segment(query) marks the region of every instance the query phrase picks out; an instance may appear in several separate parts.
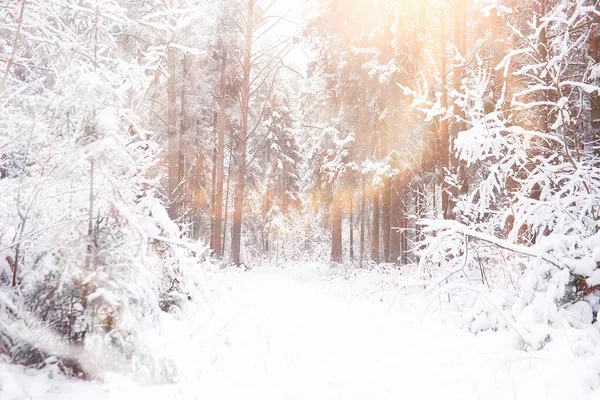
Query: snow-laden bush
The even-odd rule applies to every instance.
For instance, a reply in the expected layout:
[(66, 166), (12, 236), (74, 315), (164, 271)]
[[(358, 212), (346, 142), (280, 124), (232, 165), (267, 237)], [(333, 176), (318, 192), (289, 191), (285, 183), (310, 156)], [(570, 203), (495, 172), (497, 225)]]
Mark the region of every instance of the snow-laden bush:
[[(517, 46), (506, 53), (500, 65), (485, 65), (478, 54), (460, 55), (473, 58), (475, 67), (468, 67), (459, 91), (451, 93), (457, 108), (454, 112), (440, 108), (439, 102), (428, 102), (425, 96), (418, 97), (414, 104), (428, 114), (464, 122), (467, 128), (458, 133), (454, 143), (460, 169), (470, 171), (471, 189), (456, 197), (454, 207), (455, 221), (422, 221), (424, 237), (418, 248), (421, 276), (435, 276), (433, 283), (491, 287), (506, 292), (500, 303), (490, 302), (494, 307), (478, 302), (470, 312), (470, 329), (477, 331), (505, 326), (519, 331), (525, 348), (539, 349), (552, 340), (552, 330), (562, 323), (561, 312), (585, 301), (594, 313), (598, 310), (599, 245), (598, 220), (600, 209), (600, 170), (597, 157), (597, 144), (584, 142), (590, 128), (579, 120), (589, 110), (581, 99), (600, 91), (589, 76), (590, 68), (582, 68), (581, 64), (597, 65), (582, 45), (598, 11), (585, 0), (556, 2), (541, 14), (536, 12), (527, 24), (512, 20), (507, 8), (498, 6), (490, 10), (507, 21), (507, 31)], [(592, 312), (580, 313), (586, 324), (592, 324)], [(448, 178), (450, 184), (458, 182), (458, 175)], [(507, 321), (501, 324), (494, 315), (501, 315)]]
[[(157, 184), (149, 179), (152, 169), (158, 168), (159, 150), (150, 133), (141, 127), (134, 105), (150, 84), (144, 69), (135, 59), (126, 62), (120, 55), (121, 49), (117, 34), (132, 24), (117, 0), (29, 2), (20, 22), (18, 9), (7, 22), (6, 29), (16, 30), (20, 23), (32, 29), (21, 39), (29, 45), (21, 47), (24, 56), (39, 59), (39, 68), (3, 76), (0, 99), (0, 350), (5, 361), (41, 368), (52, 364), (64, 373), (86, 378), (101, 378), (108, 372), (129, 374), (145, 382), (173, 380), (177, 370), (165, 355), (157, 356), (143, 340), (158, 329), (165, 311), (184, 310), (189, 297), (194, 296), (194, 280), (187, 273), (204, 256), (204, 248), (183, 241), (179, 229), (168, 217), (158, 198)], [(46, 19), (61, 27), (37, 23)]]

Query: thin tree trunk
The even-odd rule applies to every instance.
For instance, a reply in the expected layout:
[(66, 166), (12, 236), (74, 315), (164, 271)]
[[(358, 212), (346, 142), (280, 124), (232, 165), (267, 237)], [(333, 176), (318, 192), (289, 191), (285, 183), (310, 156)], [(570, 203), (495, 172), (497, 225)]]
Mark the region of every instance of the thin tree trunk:
[(382, 214), (383, 222), (382, 220), (383, 240), (383, 262), (385, 263), (389, 262), (390, 258), (390, 231), (391, 225), (390, 214), (391, 192), (391, 179), (387, 178), (384, 180), (384, 184), (382, 192)]
[(219, 110), (217, 121), (217, 143), (216, 166), (216, 184), (214, 197), (213, 220), (214, 227), (211, 242), (211, 246), (213, 253), (219, 255), (223, 254), (223, 242), (222, 237), (224, 233), (222, 228), (223, 224), (223, 197), (224, 175), (224, 154), (226, 121), (226, 100), (227, 78), (227, 51), (225, 47), (221, 45), (220, 88)]
[(373, 188), (372, 202), (373, 202), (373, 224), (371, 249), (372, 253), (372, 259), (377, 265), (380, 261), (379, 240), (380, 226), (379, 222), (380, 204), (380, 195), (379, 191)]
[[(441, 122), (440, 137), (440, 159), (441, 165), (440, 169), (441, 179), (442, 201), (442, 215), (444, 219), (451, 219), (449, 204), (450, 189), (446, 179), (446, 174), (450, 167), (449, 162), (450, 145), (449, 140), (449, 129), (447, 120), (443, 119)], [(448, 109), (447, 71), (446, 37), (445, 26), (445, 19), (440, 17), (441, 43), (440, 74), (442, 87), (441, 106), (444, 109)]]
[[(453, 43), (455, 50), (462, 54), (459, 56), (464, 56), (461, 51), (461, 29), (462, 25), (461, 18), (461, 7), (460, 3), (464, 0), (454, 0), (453, 9), (454, 17), (453, 34)], [(460, 92), (460, 85), (462, 74), (461, 67), (456, 64), (462, 61), (455, 59), (452, 71), (452, 76), (453, 88), (455, 91)], [(452, 126), (452, 140), (455, 140), (457, 135), (460, 130), (460, 123), (456, 121), (453, 121)], [(456, 101), (453, 102), (453, 114), (460, 117), (460, 109)], [(456, 157), (452, 157), (451, 163), (454, 171), (457, 171), (458, 167)], [(453, 202), (458, 194), (454, 192), (452, 192)]]
[(350, 225), (349, 234), (349, 247), (350, 245), (349, 253), (350, 259), (352, 263), (354, 260), (354, 215), (353, 202), (352, 195), (350, 195), (349, 202), (349, 221)]
[(226, 242), (227, 222), (229, 206), (230, 181), (231, 173), (231, 169), (232, 164), (231, 159), (228, 166), (227, 181), (225, 195), (225, 208), (223, 216), (223, 225), (222, 240), (221, 257), (224, 257), (225, 253)]
[[(203, 217), (205, 216), (197, 202), (198, 198), (203, 190), (203, 186), (201, 180), (206, 168), (204, 157), (197, 157), (191, 179), (193, 183), (191, 197), (193, 201), (194, 208), (193, 213), (193, 239), (197, 240), (202, 237), (206, 238), (206, 231), (203, 232), (202, 225)], [(198, 124), (195, 134), (201, 135), (201, 130)], [(212, 219), (209, 215), (209, 222), (212, 223)]]
[(399, 208), (400, 211), (399, 216), (399, 224), (401, 229), (400, 234), (400, 261), (402, 265), (406, 265), (408, 260), (407, 261), (408, 251), (408, 234), (407, 230), (408, 226), (408, 220), (406, 214), (406, 209), (405, 196), (407, 192), (407, 188), (405, 183), (400, 185), (399, 190), (400, 205)]
[[(217, 158), (217, 152), (216, 148), (213, 148), (212, 162), (211, 185), (211, 209), (215, 210), (214, 209), (216, 200), (216, 180)], [(213, 216), (210, 221), (210, 233), (211, 231), (210, 240), (210, 247), (214, 255), (215, 225), (215, 221)]]
[[(167, 66), (168, 74), (167, 81), (168, 103), (168, 182), (169, 217), (173, 220), (177, 220), (178, 216), (177, 191), (179, 174), (178, 169), (179, 157), (178, 153), (179, 149), (177, 130), (176, 88), (175, 85), (176, 61), (173, 49), (168, 45), (167, 52)], [(171, 36), (170, 42), (174, 39)]]
[[(93, 234), (93, 220), (95, 192), (94, 187), (95, 175), (95, 164), (93, 158), (90, 161), (90, 176), (89, 195), (88, 218), (88, 242), (86, 251), (85, 270), (86, 275), (92, 273), (92, 261), (94, 249)], [(84, 284), (82, 290), (82, 306), (84, 310), (87, 309), (88, 302), (89, 288), (89, 284)], [(15, 284), (16, 273), (13, 276), (13, 288)], [(16, 272), (16, 259), (15, 262), (15, 267), (14, 271)]]
[[(419, 177), (416, 181), (417, 198), (416, 216), (418, 221), (425, 215), (426, 211), (427, 201), (425, 193), (425, 189), (426, 189), (424, 181), (422, 178), (427, 169), (423, 155), (420, 155), (418, 173)], [(418, 223), (415, 228), (416, 234), (416, 241), (419, 241), (421, 238), (421, 234), (422, 228)]]
[(390, 246), (389, 261), (391, 262), (398, 263), (400, 255), (400, 233), (399, 229), (401, 226), (400, 192), (401, 176), (395, 175), (391, 188), (390, 220), (391, 229), (390, 234)]
[(365, 178), (362, 179), (361, 196), (361, 205), (360, 238), (360, 265), (362, 268), (365, 254), (365, 220), (366, 208), (365, 210), (366, 201)]
[[(456, 0), (455, 7), (454, 43), (462, 58), (466, 57), (466, 0)], [(458, 190), (455, 194), (455, 202), (459, 194), (467, 194), (469, 187), (468, 171), (467, 169), (466, 162), (455, 156), (456, 169), (458, 177), (458, 182), (459, 186)], [(454, 88), (457, 92), (461, 92), (461, 82), (465, 74), (465, 70), (464, 66), (454, 66)], [(455, 123), (454, 138), (455, 140), (459, 133), (466, 129), (465, 123), (461, 121), (464, 119), (464, 113), (455, 103), (455, 114), (462, 120)]]
[[(548, 43), (547, 32), (545, 26), (539, 26), (538, 48), (537, 50), (542, 62), (548, 62)], [(551, 107), (543, 107), (543, 111), (539, 113), (539, 122), (537, 127), (540, 132), (549, 133), (550, 130), (549, 125), (549, 114), (551, 111)], [(538, 21), (538, 25), (542, 24), (541, 19), (546, 16), (547, 8), (547, 0), (537, 0), (534, 6)], [(546, 91), (542, 91), (538, 101), (547, 102), (551, 102), (554, 100), (551, 94)], [(551, 87), (552, 83), (549, 74), (546, 74), (544, 78), (545, 84)]]
[[(268, 226), (270, 222), (270, 221), (266, 220), (266, 226), (263, 227), (264, 239), (264, 249), (266, 254), (270, 253), (269, 252), (269, 242), (270, 234)], [(271, 207), (271, 188), (269, 187), (266, 192), (265, 196), (264, 215), (267, 216), (269, 211)]]
[(332, 206), (332, 236), (331, 259), (332, 263), (341, 263), (343, 258), (342, 257), (342, 208), (341, 203), (338, 199), (334, 199)]
[[(92, 157), (90, 160), (90, 176), (89, 189), (88, 224), (86, 256), (85, 265), (85, 274), (91, 274), (93, 270), (95, 245), (97, 244), (93, 239), (93, 219), (95, 203), (95, 161)], [(98, 45), (97, 41), (98, 29), (98, 24), (99, 8), (96, 4), (95, 17), (94, 46), (94, 55), (93, 60), (94, 72), (97, 72), (97, 57)], [(82, 306), (85, 311), (88, 307), (89, 283), (84, 283), (82, 286)], [(94, 107), (92, 114), (92, 120), (95, 125), (86, 127), (86, 133), (90, 136), (95, 136), (97, 127), (95, 124), (96, 118), (96, 110)], [(15, 260), (15, 274), (18, 260)], [(15, 275), (13, 275), (13, 287), (15, 283)]]
[[(272, 189), (270, 184), (268, 184), (264, 199), (264, 210), (263, 214), (266, 218), (265, 219), (266, 224), (263, 227), (263, 232), (265, 236), (264, 245), (266, 254), (270, 253), (269, 252), (269, 232), (267, 228), (269, 224), (268, 215), (272, 205)], [(266, 151), (266, 165), (270, 165), (271, 159), (271, 140), (267, 140)]]
[(235, 265), (241, 265), (240, 251), (241, 249), (241, 235), (243, 212), (243, 199), (245, 183), (245, 176), (246, 158), (249, 112), (251, 60), (253, 28), (253, 17), (255, 0), (248, 0), (248, 13), (247, 18), (243, 62), (243, 73), (241, 107), (241, 118), (242, 122), (238, 140), (238, 152), (236, 161), (237, 165), (236, 178), (236, 184), (234, 192), (234, 209), (232, 229), (231, 248), (231, 262)]
[(183, 69), (181, 79), (182, 80), (180, 100), (181, 101), (179, 118), (178, 159), (178, 165), (177, 169), (178, 173), (178, 177), (177, 181), (178, 183), (177, 196), (178, 212), (180, 218), (186, 214), (186, 206), (185, 191), (183, 186), (185, 171), (185, 154), (184, 149), (185, 143), (184, 139), (185, 135), (185, 119), (184, 115), (185, 107), (185, 81), (187, 73), (186, 57), (185, 53), (182, 61)]
[[(417, 196), (416, 197), (416, 214), (417, 220), (421, 219), (425, 213), (426, 207), (426, 199), (424, 191), (424, 187), (423, 183), (419, 180), (416, 185)], [(422, 228), (418, 223), (415, 229), (415, 235), (416, 241), (419, 241), (421, 237), (421, 232)]]
[[(590, 139), (594, 142), (592, 147), (596, 156), (600, 158), (600, 96), (597, 91), (590, 94), (591, 110), (591, 118), (592, 136)], [(589, 42), (589, 55), (595, 63), (600, 63), (600, 17), (594, 14)]]

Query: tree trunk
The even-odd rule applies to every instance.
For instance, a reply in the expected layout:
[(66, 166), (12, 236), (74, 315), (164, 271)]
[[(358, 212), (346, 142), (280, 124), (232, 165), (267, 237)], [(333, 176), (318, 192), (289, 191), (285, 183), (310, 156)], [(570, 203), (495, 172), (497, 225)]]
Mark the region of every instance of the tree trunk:
[[(423, 178), (427, 168), (423, 155), (420, 155), (419, 160), (419, 166), (417, 178), (415, 182), (416, 184), (416, 213), (417, 221), (421, 219), (425, 215), (426, 211), (427, 202), (427, 198), (425, 194), (426, 187)], [(415, 228), (416, 236), (416, 241), (419, 241), (421, 238), (421, 234), (422, 228), (418, 223)]]
[[(542, 62), (548, 62), (548, 45), (547, 32), (545, 26), (541, 26), (541, 18), (545, 17), (547, 10), (547, 4), (546, 0), (537, 0), (534, 6), (534, 11), (537, 15), (539, 33), (538, 42), (538, 53)], [(537, 128), (540, 132), (549, 133), (549, 115), (551, 111), (551, 107), (545, 106), (539, 114), (539, 120)], [(543, 91), (537, 100), (543, 102), (550, 102), (554, 100), (550, 93), (545, 93), (548, 91)], [(543, 80), (547, 86), (552, 86), (551, 78), (546, 75)]]
[(177, 191), (179, 174), (178, 170), (179, 158), (179, 148), (177, 130), (176, 88), (175, 86), (176, 60), (173, 49), (170, 47), (167, 48), (168, 75), (167, 80), (168, 104), (168, 187), (169, 217), (175, 221), (178, 217)]
[(401, 245), (400, 240), (400, 233), (399, 229), (401, 226), (401, 210), (400, 206), (401, 202), (400, 193), (401, 178), (398, 175), (394, 177), (391, 187), (390, 219), (391, 230), (390, 231), (390, 241), (389, 262), (399, 263)]
[(185, 120), (184, 116), (185, 106), (185, 81), (187, 72), (186, 55), (184, 54), (182, 62), (183, 68), (181, 79), (182, 80), (180, 101), (181, 101), (180, 107), (179, 126), (178, 161), (177, 169), (178, 173), (177, 184), (178, 185), (177, 192), (177, 200), (178, 216), (180, 217), (184, 215), (184, 189), (181, 184), (184, 182), (185, 166), (185, 154), (184, 149), (185, 143), (184, 139), (185, 133)]
[[(426, 212), (426, 199), (424, 191), (425, 190), (423, 182), (419, 179), (418, 179), (415, 186), (416, 194), (416, 214), (417, 220), (420, 220)], [(421, 226), (417, 224), (415, 228), (415, 237), (416, 241), (419, 241), (421, 237), (421, 230), (422, 230)]]
[(355, 261), (354, 260), (354, 215), (353, 202), (352, 195), (350, 195), (349, 202), (349, 221), (350, 225), (349, 234), (349, 254), (351, 262)]
[(380, 225), (379, 221), (380, 205), (380, 196), (379, 191), (373, 188), (373, 194), (372, 198), (373, 206), (373, 224), (371, 249), (372, 253), (372, 259), (375, 263), (379, 264), (380, 260), (379, 241)]
[[(225, 200), (225, 208), (223, 216), (223, 229), (222, 240), (221, 257), (224, 257), (225, 253), (226, 242), (227, 222), (228, 215), (229, 209), (229, 199), (231, 175), (232, 164), (231, 159), (228, 166), (227, 183), (226, 182)], [(231, 149), (230, 152), (231, 154)]]
[[(454, 44), (463, 58), (466, 57), (466, 7), (465, 0), (455, 0), (454, 9)], [(468, 173), (466, 163), (455, 156), (455, 169), (457, 173), (459, 187), (454, 190), (453, 195), (454, 203), (459, 194), (464, 194), (468, 192)], [(453, 139), (456, 139), (459, 133), (465, 130), (465, 125), (462, 121), (464, 118), (464, 113), (455, 102), (454, 107), (454, 113), (461, 120), (454, 123)], [(461, 92), (461, 82), (464, 75), (464, 66), (459, 66), (455, 65), (453, 69), (453, 83), (455, 92)]]
[(231, 242), (231, 262), (235, 265), (241, 265), (240, 251), (241, 249), (241, 233), (243, 213), (243, 201), (245, 182), (245, 169), (246, 159), (249, 112), (250, 89), (251, 79), (251, 58), (253, 34), (253, 16), (255, 0), (248, 0), (248, 13), (247, 17), (243, 61), (243, 78), (241, 90), (241, 128), (238, 139), (238, 152), (236, 160), (237, 167), (236, 176), (236, 184), (234, 192), (234, 207)]
[[(238, 170), (236, 174), (236, 184), (234, 190), (234, 201), (233, 208), (234, 206), (231, 239), (231, 262), (237, 266), (241, 265), (241, 229), (243, 214), (243, 198), (245, 182), (244, 181), (244, 168), (238, 164)], [(245, 150), (240, 149), (238, 155), (241, 159), (240, 154), (245, 153)]]
[(365, 222), (366, 208), (365, 210), (366, 201), (365, 178), (362, 179), (361, 196), (361, 205), (360, 238), (360, 259), (359, 261), (361, 268), (363, 265), (365, 253)]
[(227, 74), (227, 53), (225, 47), (221, 46), (220, 86), (219, 110), (217, 121), (217, 138), (216, 161), (216, 184), (214, 193), (213, 224), (213, 233), (211, 239), (211, 248), (214, 254), (221, 256), (223, 244), (222, 237), (224, 232), (223, 227), (223, 198), (224, 176), (224, 154), (226, 121), (226, 96)]
[[(211, 183), (211, 209), (214, 210), (216, 198), (216, 186), (217, 152), (216, 148), (213, 148), (212, 164)], [(214, 255), (215, 225), (215, 221), (213, 216), (210, 221), (210, 233), (211, 231), (210, 240), (210, 247)]]
[[(449, 171), (449, 155), (450, 151), (449, 134), (448, 120), (444, 119), (441, 121), (440, 136), (440, 160), (441, 164), (440, 169), (441, 179), (442, 201), (441, 208), (443, 219), (451, 219), (449, 204), (450, 188), (446, 180), (447, 171)], [(441, 108), (448, 110), (447, 70), (446, 38), (445, 25), (445, 19), (440, 17), (441, 40), (440, 47), (441, 47), (440, 70), (440, 74), (442, 87)]]
[(408, 260), (407, 261), (408, 251), (408, 234), (407, 230), (408, 226), (408, 222), (406, 209), (405, 196), (407, 192), (407, 188), (405, 183), (402, 183), (399, 188), (399, 192), (398, 194), (400, 199), (399, 214), (399, 221), (401, 230), (400, 233), (400, 261), (402, 265), (406, 265)]
[[(590, 94), (591, 108), (591, 117), (592, 137), (590, 138), (593, 143), (593, 149), (596, 156), (600, 158), (600, 96), (597, 91)], [(593, 19), (592, 24), (589, 42), (589, 55), (595, 63), (600, 63), (600, 19), (596, 14)]]
[(332, 207), (332, 235), (331, 258), (331, 263), (342, 263), (342, 208), (341, 203), (338, 199), (334, 199)]
[(390, 258), (390, 214), (391, 192), (391, 179), (387, 178), (384, 180), (384, 184), (382, 192), (382, 214), (383, 222), (382, 220), (383, 240), (383, 262), (385, 263), (389, 262)]
[[(270, 253), (269, 252), (269, 235), (268, 226), (270, 221), (268, 219), (268, 214), (271, 208), (272, 202), (272, 192), (271, 185), (269, 184), (265, 193), (263, 201), (264, 207), (263, 211), (263, 215), (265, 218), (265, 226), (263, 226), (264, 242), (264, 249), (266, 254)], [(266, 165), (270, 165), (271, 159), (270, 153), (271, 145), (269, 140), (266, 147)]]

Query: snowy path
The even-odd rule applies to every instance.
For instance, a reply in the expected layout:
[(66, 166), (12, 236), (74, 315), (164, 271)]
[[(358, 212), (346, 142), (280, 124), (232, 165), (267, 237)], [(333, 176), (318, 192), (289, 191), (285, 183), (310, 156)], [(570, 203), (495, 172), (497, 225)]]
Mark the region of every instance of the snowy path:
[(486, 333), (475, 336), (446, 325), (435, 315), (423, 318), (423, 308), (408, 297), (395, 296), (395, 291), (371, 293), (377, 282), (364, 282), (365, 277), (349, 280), (324, 278), (315, 268), (302, 267), (288, 270), (267, 269), (252, 271), (244, 275), (228, 296), (215, 306), (218, 322), (213, 319), (209, 325), (219, 326), (218, 332), (208, 332), (220, 341), (213, 364), (207, 365), (202, 374), (199, 398), (292, 399), (583, 399), (592, 397), (582, 385), (582, 379), (569, 347), (537, 355), (513, 350), (513, 335)]
[(180, 322), (165, 330), (166, 346), (156, 350), (174, 357), (184, 375), (179, 384), (143, 388), (119, 379), (103, 384), (52, 381), (49, 393), (28, 383), (23, 376), (12, 383), (24, 387), (28, 399), (116, 399), (137, 398), (169, 400), (186, 399), (305, 399), (309, 400), (368, 399), (485, 399), (554, 399), (568, 400), (598, 398), (586, 388), (581, 362), (576, 362), (568, 342), (550, 343), (543, 352), (528, 353), (514, 349), (514, 337), (510, 332), (470, 334), (444, 322), (437, 311), (427, 311), (422, 295), (408, 295), (391, 287), (394, 278), (367, 274), (347, 280), (340, 276), (328, 277), (314, 266), (298, 266), (287, 269), (263, 268), (247, 272), (219, 271), (208, 275), (203, 299), (183, 330)]

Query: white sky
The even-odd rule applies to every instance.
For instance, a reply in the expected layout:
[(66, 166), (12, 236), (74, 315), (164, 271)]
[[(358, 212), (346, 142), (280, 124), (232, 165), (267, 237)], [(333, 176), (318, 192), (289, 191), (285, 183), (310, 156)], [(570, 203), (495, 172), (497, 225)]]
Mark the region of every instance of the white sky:
[[(278, 0), (272, 9), (272, 15), (283, 15), (287, 13), (286, 19), (280, 22), (274, 29), (274, 35), (285, 37), (296, 35), (300, 36), (302, 27), (315, 5), (315, 0)], [(307, 61), (307, 57), (301, 45), (296, 45), (287, 56), (285, 60), (292, 67), (299, 69), (300, 72), (304, 73), (304, 68)]]

